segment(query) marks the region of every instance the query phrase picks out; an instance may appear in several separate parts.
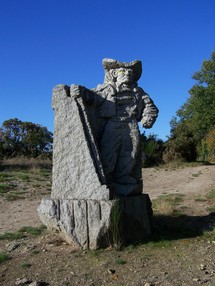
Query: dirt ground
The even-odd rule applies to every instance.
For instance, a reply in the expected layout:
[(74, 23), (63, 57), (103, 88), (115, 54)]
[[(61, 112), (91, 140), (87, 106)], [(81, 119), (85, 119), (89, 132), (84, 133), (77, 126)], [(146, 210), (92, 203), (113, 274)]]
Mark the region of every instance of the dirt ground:
[[(161, 241), (129, 246), (120, 251), (109, 249), (98, 251), (76, 251), (53, 234), (46, 231), (42, 234), (37, 236), (27, 235), (21, 239), (11, 240), (0, 240), (0, 252), (5, 254), (10, 258), (0, 264), (0, 286), (28, 285), (32, 282), (36, 285), (50, 285), (55, 286), (68, 285), (86, 285), (90, 286), (107, 285), (149, 285), (175, 286), (210, 285), (215, 286), (215, 216), (211, 208), (215, 207), (207, 198), (208, 194), (215, 189), (215, 165), (208, 165), (204, 166), (188, 167), (175, 169), (163, 168), (149, 168), (143, 169), (144, 193), (148, 193), (153, 202), (169, 195), (182, 197), (176, 208), (184, 211), (184, 217), (174, 217), (175, 221), (186, 224), (192, 228), (198, 227), (198, 231), (186, 235), (186, 233), (167, 236), (165, 240)], [(45, 186), (33, 187), (27, 182), (20, 183), (20, 188), (25, 189), (23, 199), (8, 201), (4, 196), (0, 196), (0, 234), (7, 232), (14, 232), (25, 226), (37, 227), (41, 225), (36, 210), (45, 192)], [(162, 223), (168, 223), (167, 217)]]

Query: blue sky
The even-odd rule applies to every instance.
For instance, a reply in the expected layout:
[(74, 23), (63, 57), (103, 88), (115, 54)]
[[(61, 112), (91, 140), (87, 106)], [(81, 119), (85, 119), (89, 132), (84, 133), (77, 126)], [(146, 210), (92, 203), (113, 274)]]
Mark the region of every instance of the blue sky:
[(52, 132), (54, 114), (51, 108), (52, 89), (56, 84), (63, 83), (69, 85), (75, 83), (91, 88), (103, 82), (104, 74), (102, 66), (102, 59), (107, 57), (123, 61), (130, 61), (137, 59), (142, 60), (143, 72), (139, 84), (152, 98), (160, 110), (159, 116), (153, 128), (147, 131), (147, 134), (152, 133), (165, 140), (170, 131), (169, 122), (179, 108), (189, 97), (188, 91), (195, 82), (191, 77), (194, 72), (200, 70), (203, 59), (209, 59), (215, 47), (215, 0), (135, 0), (131, 1), (109, 0), (80, 1), (66, 0), (0, 0), (0, 126), (4, 120), (17, 117), (23, 121), (29, 121), (46, 126)]

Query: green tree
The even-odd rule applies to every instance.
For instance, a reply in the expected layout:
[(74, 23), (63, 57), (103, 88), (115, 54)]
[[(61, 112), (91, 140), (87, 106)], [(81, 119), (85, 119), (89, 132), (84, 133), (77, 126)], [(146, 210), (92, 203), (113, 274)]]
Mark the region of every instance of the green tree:
[(2, 155), (7, 157), (24, 156), (33, 157), (37, 157), (40, 155), (50, 156), (52, 149), (53, 134), (44, 127), (38, 124), (35, 124), (31, 122), (23, 122), (16, 118), (4, 121), (0, 131), (0, 147)]
[(163, 157), (163, 161), (165, 162), (176, 161), (195, 161), (196, 157), (196, 143), (192, 133), (186, 123), (186, 121), (181, 121), (179, 124), (176, 117), (174, 117), (170, 123), (171, 127), (171, 136), (164, 145)]
[(189, 161), (194, 159), (197, 150), (199, 156), (202, 156), (202, 159), (206, 159), (206, 148), (205, 141), (208, 133), (215, 124), (215, 52), (213, 52), (211, 58), (203, 61), (200, 71), (194, 73), (192, 78), (197, 81), (189, 91), (190, 97), (176, 113), (177, 116), (171, 121), (171, 134), (166, 146), (166, 154), (170, 149), (173, 154), (174, 151), (184, 159)]
[(215, 162), (215, 127), (213, 127), (207, 134), (205, 142), (206, 152), (208, 161), (213, 162)]

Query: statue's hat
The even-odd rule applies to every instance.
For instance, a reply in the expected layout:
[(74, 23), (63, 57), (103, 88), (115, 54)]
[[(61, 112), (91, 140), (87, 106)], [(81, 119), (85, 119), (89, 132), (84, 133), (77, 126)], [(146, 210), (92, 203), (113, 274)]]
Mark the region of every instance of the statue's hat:
[(112, 59), (108, 58), (104, 58), (102, 62), (103, 66), (105, 71), (109, 71), (111, 69), (124, 68), (128, 68), (133, 70), (134, 78), (135, 81), (138, 81), (141, 76), (142, 72), (142, 65), (141, 61), (137, 60), (135, 60), (131, 62), (122, 62)]

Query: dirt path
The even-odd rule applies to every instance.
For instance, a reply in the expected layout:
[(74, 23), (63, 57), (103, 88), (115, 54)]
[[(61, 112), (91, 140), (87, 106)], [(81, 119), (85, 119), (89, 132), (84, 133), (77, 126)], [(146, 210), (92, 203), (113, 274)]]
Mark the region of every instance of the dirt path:
[(215, 165), (209, 165), (205, 166), (190, 167), (175, 169), (171, 169), (151, 168), (143, 169), (144, 192), (149, 194), (150, 198), (154, 199), (164, 194), (171, 194), (178, 193), (188, 195), (194, 194), (197, 195), (201, 195), (215, 188)]
[(41, 221), (40, 223), (36, 210), (39, 205), (40, 201), (40, 199), (31, 200), (27, 199), (10, 202), (6, 201), (1, 198), (0, 199), (0, 234), (7, 232), (12, 232), (17, 230), (24, 226), (37, 226), (41, 225)]

